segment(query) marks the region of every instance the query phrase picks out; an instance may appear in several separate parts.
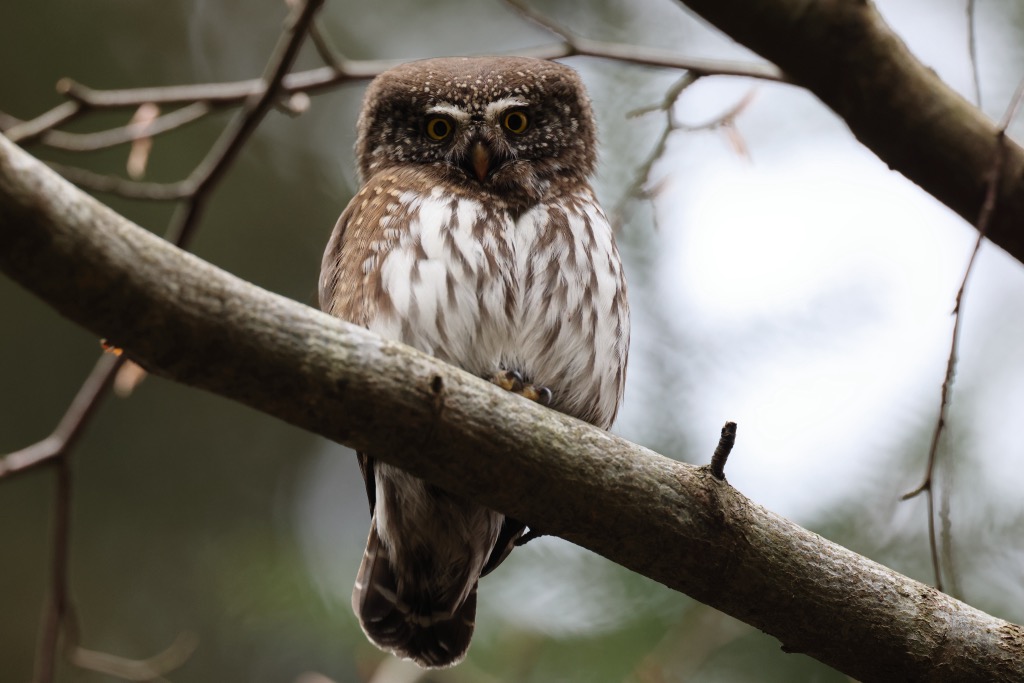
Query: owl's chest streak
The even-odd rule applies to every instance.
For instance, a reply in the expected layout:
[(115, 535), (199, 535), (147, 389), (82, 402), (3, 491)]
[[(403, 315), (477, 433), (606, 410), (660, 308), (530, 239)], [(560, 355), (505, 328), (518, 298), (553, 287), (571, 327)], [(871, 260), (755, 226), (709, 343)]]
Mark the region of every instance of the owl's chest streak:
[(502, 366), (532, 374), (547, 374), (545, 367), (565, 366), (566, 356), (580, 340), (573, 340), (573, 326), (564, 323), (583, 314), (583, 282), (566, 274), (566, 262), (586, 259), (573, 248), (570, 220), (551, 222), (547, 206), (536, 206), (515, 217), (506, 212), (488, 209), (475, 200), (434, 196), (417, 200), (406, 225), (382, 222), (381, 239), (370, 248), (379, 261), (380, 288), (384, 298), (368, 326), (383, 335), (407, 343), (478, 374), (487, 374)]

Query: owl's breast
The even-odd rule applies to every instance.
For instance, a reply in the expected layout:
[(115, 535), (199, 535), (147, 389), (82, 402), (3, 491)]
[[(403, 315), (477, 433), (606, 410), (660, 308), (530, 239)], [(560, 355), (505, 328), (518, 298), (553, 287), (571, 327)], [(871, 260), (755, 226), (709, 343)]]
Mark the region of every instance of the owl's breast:
[(621, 263), (614, 241), (612, 229), (588, 187), (532, 208), (516, 222), (514, 235), (517, 306), (513, 346), (507, 350), (506, 364), (521, 370), (534, 384), (548, 386), (554, 394), (553, 407), (604, 427), (611, 425), (621, 399), (629, 339), (629, 314)]
[(621, 395), (629, 326), (621, 268), (608, 223), (589, 191), (532, 207), (517, 217), (473, 198), (448, 195), (437, 189), (426, 195), (407, 192), (396, 195), (394, 212), (382, 219), (379, 239), (368, 247), (373, 263), (366, 266), (378, 273), (384, 301), (367, 323), (371, 330), (418, 348), (483, 377), (499, 369), (519, 370), (533, 383), (551, 388), (556, 408), (606, 427), (612, 421)]
[(507, 341), (516, 298), (512, 261), (514, 246), (509, 240), (515, 224), (504, 211), (489, 209), (475, 199), (449, 195), (436, 188), (427, 195), (409, 191), (396, 194), (391, 213), (381, 218), (377, 239), (368, 245), (366, 271), (378, 279), (383, 299), (368, 320), (366, 326), (388, 338), (399, 340), (482, 376), (492, 371)]

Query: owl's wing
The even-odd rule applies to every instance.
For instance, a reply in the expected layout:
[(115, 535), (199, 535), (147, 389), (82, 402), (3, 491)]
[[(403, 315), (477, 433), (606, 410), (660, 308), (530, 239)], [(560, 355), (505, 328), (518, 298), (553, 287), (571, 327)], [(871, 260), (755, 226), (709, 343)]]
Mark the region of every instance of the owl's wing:
[[(321, 310), (354, 324), (367, 326), (382, 302), (387, 299), (377, 262), (379, 254), (389, 251), (393, 237), (388, 237), (385, 218), (394, 214), (396, 208), (395, 197), (398, 180), (392, 175), (370, 178), (351, 200), (337, 221), (324, 253), (319, 281), (319, 302)], [(407, 221), (409, 217), (403, 213), (397, 220)]]
[[(341, 277), (344, 265), (342, 259), (349, 224), (362, 208), (362, 203), (357, 195), (343, 212), (336, 223), (323, 256), (318, 290), (319, 306), (325, 312), (355, 322), (352, 309), (354, 302), (350, 292), (338, 291), (346, 286)], [(371, 516), (375, 508), (376, 491), (373, 459), (365, 453), (357, 452), (357, 459), (365, 487)]]
[(323, 256), (318, 291), (319, 304), (322, 311), (335, 314), (336, 299), (337, 289), (340, 283), (340, 277), (342, 265), (342, 251), (347, 226), (354, 211), (352, 210), (353, 202), (340, 216), (335, 226)]

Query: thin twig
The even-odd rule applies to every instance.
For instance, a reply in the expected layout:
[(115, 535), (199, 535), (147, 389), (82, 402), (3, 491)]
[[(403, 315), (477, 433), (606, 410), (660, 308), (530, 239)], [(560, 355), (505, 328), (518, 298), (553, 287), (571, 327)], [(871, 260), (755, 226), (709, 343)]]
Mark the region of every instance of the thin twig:
[(979, 110), (982, 108), (982, 99), (977, 52), (976, 17), (975, 14), (976, 4), (975, 0), (967, 0), (966, 8), (968, 39), (968, 48), (974, 94), (975, 103)]
[(23, 144), (57, 126), (69, 122), (84, 111), (81, 103), (74, 101), (66, 101), (41, 115), (29, 121), (24, 121), (3, 131), (6, 137), (16, 143)]
[[(564, 42), (517, 51), (513, 54), (545, 59), (556, 59), (574, 56), (587, 56), (612, 59), (639, 65), (688, 70), (699, 74), (745, 77), (788, 83), (788, 79), (772, 65), (688, 58), (668, 51), (625, 44), (610, 43), (574, 38), (575, 44)], [(76, 102), (90, 109), (134, 108), (146, 102), (162, 105), (182, 105), (202, 101), (214, 107), (236, 105), (262, 90), (262, 79), (186, 85), (106, 90), (93, 89), (70, 79), (62, 79), (58, 89)], [(351, 60), (337, 57), (338, 64), (290, 73), (281, 82), (281, 92), (289, 94), (300, 92), (315, 93), (347, 82), (370, 79), (405, 60)]]
[[(254, 95), (258, 95), (265, 89), (262, 77), (238, 81), (154, 87), (104, 90), (93, 89), (68, 79), (62, 79), (62, 90), (67, 96), (91, 109), (103, 110), (108, 109), (134, 108), (146, 102), (162, 105), (182, 105), (202, 101), (216, 107), (238, 105)], [(343, 83), (356, 80), (368, 80), (385, 70), (401, 63), (397, 60), (344, 60), (340, 73), (331, 67), (322, 67), (290, 73), (280, 82), (280, 93), (313, 92), (328, 89)]]
[(674, 109), (676, 103), (684, 91), (699, 80), (701, 76), (691, 71), (687, 71), (668, 89), (661, 103), (632, 111), (627, 116), (638, 116), (655, 111), (663, 111), (665, 115), (665, 124), (650, 153), (637, 169), (634, 179), (612, 211), (613, 220), (615, 224), (621, 223), (626, 204), (632, 200), (650, 198), (655, 193), (648, 187), (655, 163), (664, 156), (670, 136), (678, 129), (680, 124), (675, 118)]
[(547, 59), (556, 59), (574, 56), (605, 58), (639, 65), (687, 70), (699, 76), (713, 75), (747, 77), (776, 82), (789, 83), (793, 82), (775, 66), (767, 63), (762, 64), (688, 58), (669, 51), (632, 45), (593, 40), (577, 36), (547, 16), (538, 12), (521, 0), (506, 0), (522, 17), (563, 38), (563, 43), (533, 49), (529, 56)]
[(734, 446), (737, 432), (737, 425), (735, 422), (727, 421), (722, 428), (719, 442), (711, 458), (710, 467), (711, 472), (718, 480), (725, 480), (724, 468), (728, 458)]
[(188, 182), (194, 183), (196, 190), (174, 216), (165, 238), (184, 249), (189, 243), (208, 194), (227, 170), (244, 144), (272, 106), (282, 89), (282, 82), (293, 64), (317, 10), (325, 0), (306, 0), (290, 17), (260, 81), (262, 85), (247, 98), (245, 104), (214, 143), (210, 151), (188, 178)]
[(98, 360), (71, 403), (52, 434), (46, 438), (21, 450), (11, 453), (0, 459), (0, 478), (28, 470), (59, 455), (75, 445), (80, 437), (85, 426), (98, 407), (117, 370), (124, 361), (123, 357), (104, 353)]
[[(678, 121), (675, 115), (675, 106), (684, 91), (703, 76), (692, 71), (688, 71), (667, 90), (661, 102), (629, 111), (627, 117), (636, 117), (661, 110), (665, 115), (665, 123), (662, 131), (647, 157), (638, 167), (633, 181), (616, 205), (612, 212), (615, 224), (620, 224), (626, 204), (633, 200), (652, 199), (658, 191), (649, 187), (654, 166), (665, 154), (668, 142), (673, 133), (681, 130), (691, 132), (725, 127), (729, 128), (733, 127), (735, 120), (749, 105), (753, 98), (755, 91), (751, 90), (735, 105), (722, 114), (699, 124), (685, 124)], [(745, 148), (739, 151), (746, 156)], [(734, 135), (734, 142), (738, 135)]]
[(527, 52), (520, 52), (525, 56), (547, 59), (558, 59), (576, 56), (607, 59), (640, 66), (656, 67), (689, 71), (700, 76), (721, 76), (742, 77), (788, 84), (793, 82), (774, 65), (686, 57), (670, 51), (634, 45), (593, 40), (574, 36), (570, 42), (535, 48)]
[(143, 138), (152, 137), (176, 129), (200, 119), (212, 112), (212, 106), (205, 102), (195, 102), (158, 117), (148, 123), (139, 124), (135, 123), (103, 131), (88, 133), (73, 133), (56, 130), (47, 131), (40, 136), (40, 141), (49, 147), (75, 152), (94, 151), (132, 142)]
[[(65, 77), (57, 83), (57, 91), (70, 99), (32, 120), (24, 121), (5, 113), (0, 120), (4, 135), (13, 141), (24, 145), (89, 111), (134, 108), (146, 103), (151, 103), (164, 106), (205, 105), (212, 111), (242, 104), (249, 98), (262, 92), (265, 81), (260, 78), (218, 83), (103, 90), (94, 89)], [(340, 60), (335, 65), (286, 74), (280, 84), (280, 93), (287, 94), (319, 92), (350, 81), (367, 80), (402, 62), (396, 60)]]
[(344, 61), (331, 43), (326, 33), (321, 30), (319, 21), (315, 20), (311, 25), (309, 29), (309, 34), (312, 42), (315, 47), (318, 54), (327, 66), (333, 69), (336, 73), (341, 74), (345, 72), (345, 66)]
[[(70, 642), (70, 634), (77, 634), (77, 622), (68, 589), (68, 561), (70, 537), (71, 483), (70, 467), (67, 454), (63, 452), (55, 459), (56, 473), (56, 489), (54, 493), (54, 511), (50, 587), (50, 595), (43, 615), (42, 628), (38, 646), (34, 683), (53, 683), (55, 678), (58, 646), (62, 631)], [(67, 628), (73, 622), (74, 626)]]
[(954, 598), (962, 599), (962, 595), (954, 561), (954, 548), (952, 531), (951, 502), (954, 469), (952, 463), (948, 463), (945, 470), (945, 475), (942, 479), (942, 485), (939, 495), (938, 515), (940, 531), (939, 535), (940, 561), (946, 578), (945, 585), (945, 591)]
[(675, 127), (679, 130), (690, 132), (695, 132), (733, 126), (736, 120), (750, 105), (753, 101), (756, 94), (756, 89), (750, 89), (738, 102), (721, 114), (700, 123), (694, 124), (686, 124), (680, 123)]
[[(228, 106), (236, 106), (262, 91), (265, 80), (256, 79), (228, 82), (125, 89), (96, 90), (65, 77), (58, 82), (56, 90), (70, 99), (37, 118), (8, 127), (4, 132), (12, 140), (23, 143), (28, 142), (87, 111), (138, 107), (146, 102), (161, 105), (194, 105), (202, 103), (214, 110)], [(522, 55), (545, 59), (557, 59), (576, 56), (610, 59), (638, 65), (686, 70), (700, 76), (710, 75), (744, 77), (786, 83), (793, 82), (773, 65), (685, 57), (669, 51), (633, 45), (598, 41), (575, 36), (517, 0), (506, 0), (523, 16), (563, 38), (563, 42), (515, 52)], [(280, 94), (315, 93), (348, 82), (369, 79), (398, 64), (402, 60), (350, 60), (338, 55), (320, 31), (313, 25), (309, 30), (319, 54), (328, 66), (286, 74), (280, 82)]]
[(176, 201), (186, 199), (195, 194), (195, 184), (188, 180), (169, 183), (163, 183), (131, 180), (112, 175), (98, 173), (81, 168), (48, 161), (48, 165), (72, 183), (88, 190), (113, 194), (127, 198), (154, 201)]
[(71, 662), (77, 667), (129, 681), (162, 681), (164, 675), (180, 667), (187, 662), (198, 645), (198, 638), (194, 633), (186, 631), (179, 634), (168, 647), (150, 658), (138, 660), (126, 658), (80, 647), (75, 648), (70, 655)]
[(934, 474), (939, 445), (948, 417), (948, 411), (957, 362), (965, 291), (978, 254), (995, 210), (999, 186), (1001, 182), (1006, 153), (1006, 131), (1015, 117), (1024, 96), (1024, 80), (1022, 78), (1002, 119), (996, 136), (991, 168), (988, 175), (985, 195), (976, 224), (978, 234), (956, 297), (953, 312), (954, 322), (945, 375), (941, 388), (939, 412), (929, 449), (924, 479), (918, 487), (902, 496), (902, 500), (908, 500), (923, 493), (927, 494), (928, 525), (930, 549), (937, 589), (942, 590), (942, 584), (939, 549), (935, 527)]

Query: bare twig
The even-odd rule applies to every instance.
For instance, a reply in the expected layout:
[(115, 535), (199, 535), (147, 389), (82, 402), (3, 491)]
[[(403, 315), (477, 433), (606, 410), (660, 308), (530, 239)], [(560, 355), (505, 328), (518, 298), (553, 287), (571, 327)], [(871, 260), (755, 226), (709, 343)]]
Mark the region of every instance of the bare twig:
[(326, 33), (321, 30), (319, 21), (314, 21), (309, 28), (309, 34), (312, 42), (315, 47), (318, 54), (327, 66), (331, 68), (338, 74), (342, 74), (346, 72), (344, 61), (331, 43)]
[(0, 459), (0, 478), (25, 471), (56, 457), (76, 444), (85, 426), (98, 407), (116, 371), (124, 361), (123, 357), (104, 354), (99, 359), (88, 377), (82, 385), (52, 434), (46, 438), (21, 450), (11, 453)]
[(194, 633), (186, 631), (179, 634), (171, 644), (162, 651), (147, 659), (134, 660), (80, 647), (75, 648), (70, 655), (71, 662), (77, 667), (128, 681), (164, 681), (163, 676), (185, 664), (198, 645), (198, 638)]
[(31, 120), (21, 122), (3, 131), (5, 136), (14, 142), (23, 144), (53, 128), (73, 119), (83, 112), (83, 108), (79, 102), (73, 101), (67, 101)]
[[(153, 136), (143, 133), (132, 140), (126, 164), (126, 170), (129, 177), (134, 180), (140, 180), (145, 174), (153, 145)], [(160, 117), (160, 107), (151, 103), (145, 103), (137, 108), (133, 115), (129, 125), (136, 125), (144, 129)]]
[(7, 131), (25, 122), (24, 121), (4, 111), (0, 110), (0, 132)]
[(902, 500), (908, 500), (923, 493), (927, 493), (928, 525), (930, 548), (937, 588), (942, 591), (942, 582), (939, 550), (935, 527), (934, 474), (939, 444), (947, 421), (950, 398), (957, 362), (965, 290), (996, 206), (996, 199), (999, 185), (1002, 179), (1006, 153), (1006, 131), (1016, 114), (1024, 97), (1024, 80), (1022, 78), (1000, 123), (1000, 127), (996, 135), (991, 167), (987, 181), (986, 191), (976, 224), (978, 234), (956, 297), (953, 312), (954, 322), (945, 375), (941, 389), (939, 413), (929, 449), (924, 479), (918, 487), (902, 496)]
[[(90, 88), (69, 79), (62, 79), (60, 90), (74, 101), (91, 109), (101, 110), (133, 108), (145, 102), (161, 105), (183, 105), (206, 101), (211, 107), (237, 106), (253, 96), (262, 93), (265, 86), (262, 77), (240, 81), (123, 89), (101, 90)], [(340, 72), (331, 67), (322, 67), (286, 74), (280, 84), (280, 93), (287, 94), (298, 92), (319, 92), (350, 81), (369, 79), (389, 68), (400, 64), (400, 60), (342, 60)]]
[(188, 180), (166, 183), (151, 182), (131, 180), (112, 175), (98, 173), (82, 168), (51, 162), (49, 166), (73, 183), (88, 190), (113, 194), (127, 198), (154, 201), (176, 201), (186, 199), (194, 195), (196, 186)]
[(686, 58), (672, 52), (633, 45), (597, 41), (577, 36), (547, 16), (535, 10), (522, 0), (506, 0), (521, 16), (562, 38), (564, 43), (534, 49), (529, 56), (548, 59), (556, 59), (574, 56), (584, 56), (609, 59), (639, 65), (687, 70), (698, 76), (717, 75), (746, 77), (785, 83), (791, 82), (778, 68), (770, 64), (756, 64), (718, 60), (709, 60)]
[[(36, 136), (63, 122), (80, 110), (134, 108), (146, 102), (162, 105), (184, 105), (202, 102), (214, 108), (237, 105), (262, 90), (262, 78), (229, 82), (112, 90), (96, 90), (67, 78), (58, 82), (58, 89), (71, 100), (38, 118), (21, 124), (28, 127), (24, 130), (8, 129), (5, 134), (19, 133), (18, 141), (23, 141), (29, 132)], [(555, 59), (573, 56), (587, 56), (612, 59), (639, 65), (689, 70), (701, 75), (716, 75), (746, 77), (781, 82), (790, 82), (772, 65), (689, 58), (667, 51), (632, 45), (603, 42), (575, 37), (564, 42), (518, 52), (539, 58)], [(321, 33), (322, 45), (318, 49), (328, 66), (287, 74), (280, 84), (281, 93), (318, 92), (353, 80), (367, 80), (398, 64), (401, 60), (348, 60), (331, 51)], [(529, 18), (543, 25), (564, 38), (565, 34), (558, 28), (525, 11), (521, 10)]]
[(736, 422), (727, 421), (721, 431), (720, 439), (711, 459), (710, 466), (711, 473), (719, 480), (725, 480), (724, 467), (735, 443), (737, 428)]
[(982, 107), (982, 99), (977, 51), (976, 18), (976, 4), (975, 0), (967, 0), (966, 8), (968, 39), (968, 48), (971, 70), (975, 104), (980, 110)]
[(261, 87), (248, 96), (243, 107), (227, 126), (206, 156), (189, 177), (188, 181), (196, 185), (193, 194), (175, 216), (166, 236), (168, 240), (182, 247), (187, 246), (206, 198), (216, 183), (224, 174), (244, 144), (269, 110), (282, 89), (282, 82), (293, 63), (316, 13), (325, 0), (307, 0), (290, 15), (279, 41), (260, 81)]
[(561, 38), (564, 42), (560, 44), (541, 47), (531, 51), (530, 56), (548, 59), (576, 56), (601, 57), (648, 67), (664, 67), (670, 69), (683, 69), (698, 76), (739, 76), (783, 83), (791, 83), (789, 79), (773, 65), (713, 59), (697, 59), (684, 57), (673, 52), (635, 45), (605, 42), (576, 36), (549, 17), (539, 12), (521, 0), (504, 0), (524, 18)]
[(652, 188), (650, 184), (654, 166), (665, 154), (668, 142), (673, 133), (681, 130), (691, 132), (721, 128), (726, 128), (731, 132), (730, 141), (738, 152), (745, 157), (750, 156), (735, 129), (735, 120), (747, 107), (753, 99), (755, 91), (751, 90), (736, 104), (723, 113), (707, 121), (696, 124), (683, 124), (675, 116), (675, 107), (683, 92), (704, 76), (692, 71), (688, 71), (667, 90), (661, 102), (636, 109), (628, 113), (628, 117), (636, 117), (659, 111), (665, 112), (665, 124), (651, 151), (637, 169), (633, 181), (614, 208), (612, 214), (615, 224), (621, 223), (627, 203), (634, 200), (652, 199), (657, 193), (657, 188)]
[(631, 111), (628, 116), (638, 116), (655, 111), (663, 111), (665, 115), (665, 124), (662, 131), (647, 157), (638, 167), (633, 181), (615, 207), (612, 213), (616, 224), (621, 223), (626, 204), (632, 200), (650, 198), (654, 193), (649, 187), (653, 167), (664, 154), (670, 137), (680, 126), (675, 117), (674, 108), (679, 98), (686, 89), (698, 81), (701, 76), (692, 71), (687, 71), (668, 89), (661, 103)]
[(954, 562), (954, 546), (952, 530), (951, 503), (955, 463), (949, 463), (946, 467), (942, 481), (941, 489), (938, 495), (939, 499), (938, 511), (939, 527), (940, 565), (943, 569), (943, 574), (945, 578), (945, 591), (954, 597), (961, 598), (960, 584)]
[(569, 30), (555, 22), (551, 17), (539, 12), (521, 0), (504, 0), (524, 18), (561, 38), (564, 42), (560, 44), (541, 47), (531, 51), (530, 56), (548, 59), (557, 59), (574, 56), (601, 57), (648, 67), (664, 67), (670, 69), (683, 69), (698, 76), (739, 76), (783, 83), (792, 82), (770, 63), (751, 63), (713, 59), (699, 59), (684, 57), (674, 52), (620, 43), (609, 43), (573, 35)]
[(72, 492), (70, 466), (66, 450), (56, 458), (56, 489), (54, 493), (54, 511), (50, 587), (50, 594), (43, 614), (42, 629), (38, 644), (35, 683), (52, 683), (55, 678), (58, 646), (63, 632), (66, 646), (72, 647), (78, 643), (78, 626), (74, 608), (69, 592), (68, 575), (68, 558), (70, 545), (71, 499)]
[(712, 118), (700, 123), (694, 124), (677, 124), (677, 129), (692, 132), (714, 129), (733, 126), (736, 120), (746, 109), (753, 101), (756, 94), (756, 89), (750, 89), (738, 102), (724, 112)]
[(160, 116), (147, 123), (133, 123), (112, 129), (90, 133), (72, 133), (64, 131), (51, 130), (41, 134), (40, 141), (50, 147), (75, 152), (94, 151), (132, 142), (144, 138), (152, 137), (178, 128), (201, 119), (213, 110), (207, 102), (195, 102)]
[[(23, 145), (36, 140), (53, 147), (73, 151), (97, 149), (132, 140), (137, 136), (156, 135), (189, 123), (217, 110), (240, 105), (263, 92), (265, 81), (261, 78), (230, 82), (124, 89), (96, 90), (65, 77), (58, 82), (56, 90), (70, 99), (34, 119), (23, 121), (5, 113), (0, 118), (0, 128), (8, 138)], [(322, 91), (350, 81), (366, 80), (401, 62), (392, 60), (343, 60), (332, 54), (336, 59), (330, 66), (286, 74), (279, 83), (279, 93), (289, 95)], [(97, 133), (79, 134), (61, 132), (52, 138), (56, 127), (66, 123), (89, 111), (134, 108), (146, 103), (182, 107), (158, 119), (144, 131), (117, 129)], [(321, 35), (322, 47), (317, 50), (329, 49)]]
[(670, 51), (636, 45), (599, 41), (573, 36), (570, 41), (519, 52), (523, 55), (546, 59), (558, 59), (575, 56), (607, 59), (640, 66), (685, 70), (701, 76), (723, 76), (742, 77), (788, 84), (793, 82), (773, 65), (686, 57)]
[[(46, 145), (71, 151), (81, 151), (98, 149), (165, 132), (199, 119), (218, 109), (239, 105), (261, 94), (267, 81), (263, 79), (251, 79), (242, 81), (114, 90), (97, 90), (63, 77), (57, 84), (57, 90), (70, 99), (31, 121), (20, 121), (6, 115), (5, 134), (11, 139), (22, 144), (38, 139)], [(686, 70), (698, 76), (712, 75), (745, 77), (787, 83), (791, 81), (773, 65), (689, 58), (668, 51), (634, 45), (596, 41), (574, 35), (518, 0), (507, 0), (521, 15), (561, 37), (563, 42), (518, 52), (525, 55), (547, 59), (581, 56), (610, 59), (638, 65)], [(277, 83), (275, 94), (315, 93), (351, 81), (369, 79), (401, 62), (393, 60), (349, 60), (338, 54), (314, 21), (307, 29), (320, 57), (327, 66), (283, 75)], [(53, 129), (91, 110), (134, 108), (147, 103), (158, 105), (185, 105), (180, 109), (165, 115), (144, 128), (128, 126), (98, 133), (76, 134)]]
[[(236, 83), (229, 101), (234, 102), (244, 96), (245, 105), (218, 138), (207, 155), (186, 180), (168, 184), (142, 183), (94, 173), (83, 169), (53, 165), (60, 172), (73, 182), (89, 189), (114, 193), (125, 197), (154, 200), (188, 200), (175, 215), (165, 237), (179, 246), (186, 246), (207, 194), (227, 169), (245, 142), (281, 93), (289, 90), (283, 85), (310, 23), (303, 12), (287, 27), (262, 79)], [(99, 108), (131, 106), (136, 102), (164, 102), (170, 93), (172, 102), (187, 91), (189, 97), (200, 99), (216, 86), (208, 85), (126, 91), (95, 91), (65, 80), (62, 87), (74, 100)], [(208, 102), (196, 102), (178, 112), (189, 110), (176, 125), (196, 119), (210, 111)], [(151, 127), (120, 134), (128, 139), (157, 134)], [(333, 81), (363, 78), (362, 71), (356, 70), (356, 75), (346, 73)], [(116, 132), (107, 130), (102, 141), (108, 143)], [(303, 7), (319, 6), (323, 0), (314, 0)], [(239, 88), (239, 84), (245, 84), (245, 90)]]

